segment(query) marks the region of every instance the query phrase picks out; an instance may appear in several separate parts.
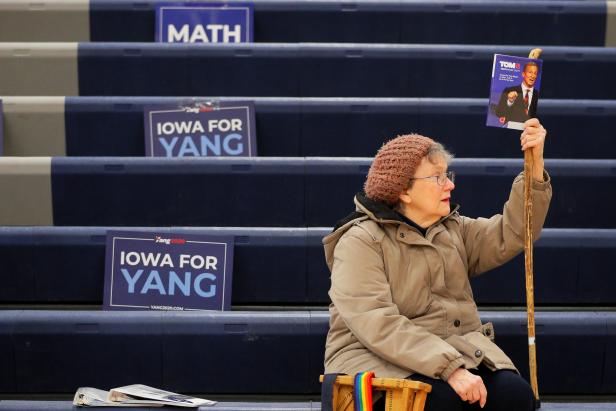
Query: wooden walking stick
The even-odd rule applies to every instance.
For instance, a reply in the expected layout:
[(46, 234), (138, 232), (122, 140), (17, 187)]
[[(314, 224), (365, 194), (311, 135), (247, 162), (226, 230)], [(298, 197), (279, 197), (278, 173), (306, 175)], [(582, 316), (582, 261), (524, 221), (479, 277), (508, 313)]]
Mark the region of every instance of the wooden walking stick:
[[(527, 149), (524, 153), (524, 172), (525, 178), (524, 201), (525, 235), (525, 266), (526, 286), (528, 330), (529, 364), (531, 384), (536, 400), (537, 408), (540, 408), (537, 374), (535, 335), (534, 302), (533, 267), (533, 239), (532, 222), (533, 208), (531, 188), (533, 179), (532, 174), (533, 162), (531, 150)], [(532, 50), (529, 54), (529, 58), (536, 59), (540, 57), (542, 50), (537, 48)]]

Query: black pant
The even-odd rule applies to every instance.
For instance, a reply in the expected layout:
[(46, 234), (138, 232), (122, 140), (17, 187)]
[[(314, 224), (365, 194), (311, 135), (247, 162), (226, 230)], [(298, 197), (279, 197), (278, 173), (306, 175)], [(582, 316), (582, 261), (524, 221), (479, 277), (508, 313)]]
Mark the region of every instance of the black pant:
[[(534, 411), (534, 395), (530, 386), (523, 378), (513, 371), (507, 370), (492, 371), (482, 365), (476, 370), (468, 370), (482, 378), (488, 394), (486, 403), (483, 409), (479, 406), (479, 401), (472, 404), (462, 400), (446, 381), (439, 379), (434, 379), (418, 374), (414, 374), (407, 378), (412, 380), (424, 382), (432, 385), (432, 390), (427, 397), (425, 411), (467, 411), (471, 410), (480, 411)], [(385, 403), (384, 396), (374, 404), (373, 411), (383, 411)]]

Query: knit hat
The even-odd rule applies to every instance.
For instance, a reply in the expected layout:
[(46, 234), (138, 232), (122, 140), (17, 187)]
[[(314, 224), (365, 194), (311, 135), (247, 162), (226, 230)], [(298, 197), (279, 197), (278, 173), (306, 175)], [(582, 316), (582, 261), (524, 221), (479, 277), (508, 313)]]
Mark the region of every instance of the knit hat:
[(400, 195), (414, 175), (423, 157), (427, 155), (429, 148), (435, 143), (432, 139), (416, 134), (399, 136), (389, 141), (380, 148), (369, 170), (364, 187), (365, 194), (373, 200), (380, 201), (392, 206), (397, 203)]

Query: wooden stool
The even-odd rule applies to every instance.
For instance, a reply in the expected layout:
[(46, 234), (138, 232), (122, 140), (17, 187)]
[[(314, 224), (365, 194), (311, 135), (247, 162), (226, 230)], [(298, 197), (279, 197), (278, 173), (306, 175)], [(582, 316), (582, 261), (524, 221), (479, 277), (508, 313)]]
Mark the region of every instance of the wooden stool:
[[(385, 391), (385, 411), (423, 411), (425, 404), (427, 395), (431, 390), (431, 385), (424, 383), (405, 379), (385, 378), (372, 378), (372, 385), (373, 389), (381, 391)], [(336, 411), (354, 411), (354, 406), (353, 392), (354, 386), (354, 376), (339, 375), (336, 379), (333, 389), (333, 409)], [(320, 375), (320, 381), (323, 382), (323, 375)]]

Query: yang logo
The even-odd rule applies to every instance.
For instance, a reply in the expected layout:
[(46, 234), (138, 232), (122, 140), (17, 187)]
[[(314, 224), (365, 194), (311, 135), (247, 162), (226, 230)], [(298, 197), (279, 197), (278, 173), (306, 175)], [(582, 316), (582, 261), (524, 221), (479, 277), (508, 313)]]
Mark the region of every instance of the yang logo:
[(185, 244), (187, 240), (183, 239), (175, 238), (170, 239), (166, 238), (162, 238), (161, 236), (155, 236), (155, 243), (159, 243), (168, 245), (173, 244)]

